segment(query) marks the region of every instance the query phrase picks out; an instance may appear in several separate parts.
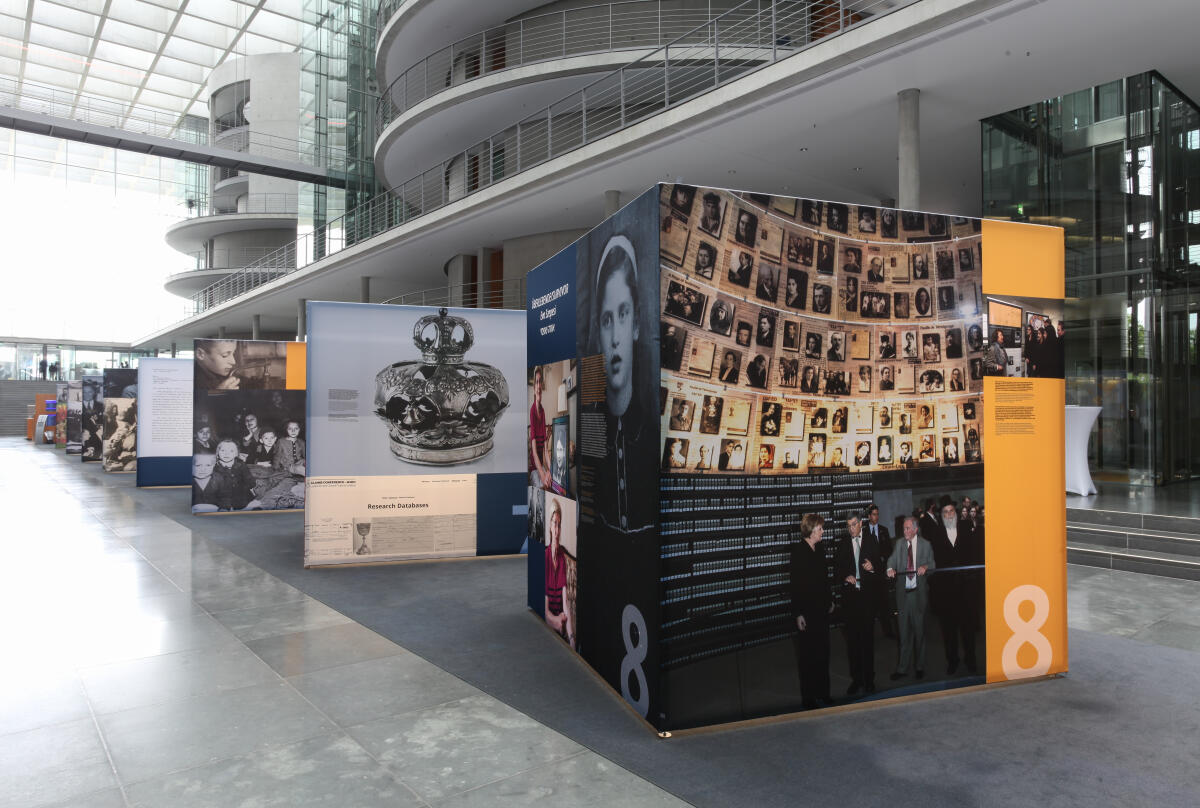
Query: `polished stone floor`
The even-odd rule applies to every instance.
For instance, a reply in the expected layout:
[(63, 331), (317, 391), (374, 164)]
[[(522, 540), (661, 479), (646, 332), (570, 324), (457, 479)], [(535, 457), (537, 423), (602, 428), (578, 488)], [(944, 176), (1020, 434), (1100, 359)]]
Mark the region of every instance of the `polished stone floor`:
[(1160, 487), (1145, 486), (1099, 481), (1095, 481), (1098, 493), (1087, 496), (1068, 494), (1066, 500), (1067, 508), (1094, 510), (1107, 510), (1130, 513), (1155, 514), (1194, 518), (1200, 517), (1200, 482), (1182, 482)]
[[(143, 506), (51, 448), (0, 438), (0, 506), (4, 560), (0, 591), (0, 645), (5, 654), (0, 681), (0, 806), (173, 806), (581, 806), (686, 804), (653, 784), (340, 614), (176, 521)], [(1200, 583), (1083, 567), (1069, 568), (1071, 629), (1120, 637), (1124, 641), (1200, 652)], [(692, 750), (705, 748), (701, 735)]]

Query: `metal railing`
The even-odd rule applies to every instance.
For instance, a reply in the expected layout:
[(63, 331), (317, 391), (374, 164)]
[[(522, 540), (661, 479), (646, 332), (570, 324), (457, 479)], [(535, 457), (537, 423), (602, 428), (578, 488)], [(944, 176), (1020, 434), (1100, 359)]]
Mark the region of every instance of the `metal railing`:
[(382, 301), (386, 304), (403, 305), (522, 309), (526, 308), (526, 291), (525, 276), (517, 278), (460, 284), (451, 286), (444, 286), (408, 293)]
[(189, 198), (180, 203), (186, 210), (186, 218), (193, 218), (218, 215), (245, 214), (285, 214), (296, 215), (299, 208), (299, 194), (267, 193), (269, 194), (245, 194), (232, 198), (199, 196)]
[(242, 271), (233, 274), (192, 296), (196, 314), (255, 289), (254, 277), (278, 277), (441, 208), (496, 183), (628, 127), (848, 29), (921, 0), (862, 0), (853, 4), (831, 0), (749, 0), (653, 52), (599, 78), (580, 89), (320, 227)]
[(534, 63), (589, 54), (658, 48), (699, 29), (717, 13), (738, 6), (730, 0), (710, 0), (696, 0), (694, 7), (684, 7), (676, 0), (628, 0), (575, 8), (518, 19), (463, 38), (423, 58), (392, 81), (377, 102), (376, 134), (413, 106), (454, 87), (502, 71)]
[(218, 248), (188, 252), (186, 254), (193, 262), (191, 266), (186, 267), (185, 271), (222, 270), (227, 269), (233, 270), (251, 266), (276, 250), (275, 246), (255, 248)]
[(0, 77), (0, 107), (7, 107), (131, 133), (180, 141), (194, 145), (219, 147), (289, 161), (320, 168), (341, 169), (347, 164), (344, 150), (308, 141), (287, 138), (246, 130), (244, 138), (222, 139), (219, 134), (211, 139), (206, 129), (182, 126), (183, 116), (147, 108), (125, 105), (115, 101), (78, 94), (73, 91)]

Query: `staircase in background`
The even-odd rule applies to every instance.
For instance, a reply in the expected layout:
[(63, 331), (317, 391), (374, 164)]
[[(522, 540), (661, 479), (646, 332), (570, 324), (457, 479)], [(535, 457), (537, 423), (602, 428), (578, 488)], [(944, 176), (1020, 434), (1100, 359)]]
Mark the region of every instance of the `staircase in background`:
[(50, 381), (28, 381), (4, 380), (0, 383), (0, 436), (25, 436), (27, 407), (36, 403), (36, 395), (41, 394), (55, 395), (56, 390), (55, 383)]
[(1069, 563), (1200, 581), (1200, 518), (1138, 513), (1111, 510), (1067, 508), (1067, 542)]

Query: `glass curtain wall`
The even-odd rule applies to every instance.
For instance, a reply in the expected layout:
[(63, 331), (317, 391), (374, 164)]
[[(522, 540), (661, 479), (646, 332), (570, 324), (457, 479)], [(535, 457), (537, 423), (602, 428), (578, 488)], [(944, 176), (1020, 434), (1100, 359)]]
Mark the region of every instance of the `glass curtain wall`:
[(1200, 477), (1200, 367), (1197, 363), (1197, 319), (1200, 303), (1200, 113), (1195, 104), (1153, 71), (1029, 105), (982, 121), (983, 187), (985, 216), (1061, 226), (1066, 232), (1067, 323), (1067, 402), (1103, 408), (1088, 453), (1096, 478), (1148, 485)]
[(152, 352), (115, 348), (85, 346), (57, 343), (12, 341), (0, 343), (0, 380), (39, 380), (66, 381), (97, 373), (109, 368), (136, 367), (138, 357), (154, 355)]

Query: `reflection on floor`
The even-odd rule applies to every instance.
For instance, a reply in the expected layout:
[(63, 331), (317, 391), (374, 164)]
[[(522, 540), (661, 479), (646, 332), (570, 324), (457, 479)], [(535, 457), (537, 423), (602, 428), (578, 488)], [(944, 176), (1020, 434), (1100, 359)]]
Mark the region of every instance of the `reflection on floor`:
[[(656, 805), (696, 805), (829, 803), (928, 805), (1062, 803), (1131, 804), (1152, 791), (1159, 804), (1185, 804), (1196, 792), (1193, 732), (1200, 718), (1194, 698), (1200, 682), (1200, 583), (1077, 566), (1069, 569), (1071, 643), (1077, 664), (1068, 679), (914, 704), (661, 741), (631, 722), (616, 699), (592, 699), (587, 710), (608, 710), (624, 722), (624, 734), (583, 746), (555, 729), (572, 706), (559, 699), (533, 719), (514, 693), (486, 693), (328, 607), (204, 535), (239, 518), (178, 521), (143, 503), (169, 499), (129, 491), (130, 483), (42, 446), (0, 438), (0, 513), (4, 514), (0, 689), (0, 806), (109, 806)], [(517, 603), (506, 618), (566, 684), (555, 693), (601, 689)], [(795, 668), (788, 648), (750, 666), (785, 687)], [(476, 664), (503, 665), (506, 649), (481, 646), (451, 650), (475, 656)], [(895, 658), (880, 638), (876, 682), (882, 686)], [(931, 672), (940, 664), (941, 635), (932, 624), (928, 638)], [(1036, 745), (1041, 775), (1013, 768)], [(961, 758), (965, 770), (948, 772), (936, 750)], [(321, 570), (308, 577), (326, 583), (346, 578)], [(844, 645), (834, 637), (834, 667), (844, 662)], [(272, 516), (248, 516), (239, 525), (268, 524)]]

